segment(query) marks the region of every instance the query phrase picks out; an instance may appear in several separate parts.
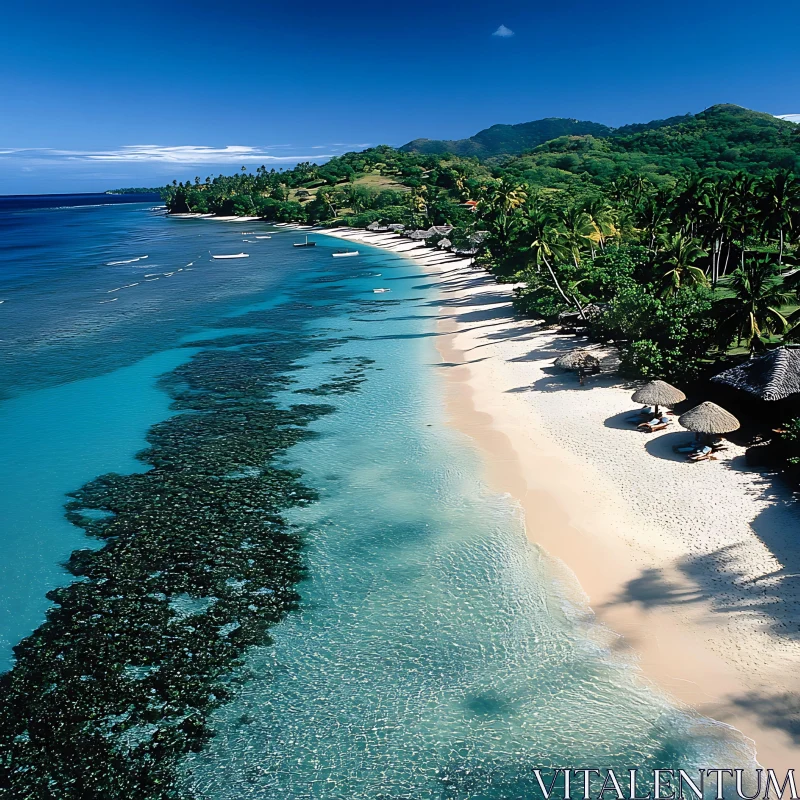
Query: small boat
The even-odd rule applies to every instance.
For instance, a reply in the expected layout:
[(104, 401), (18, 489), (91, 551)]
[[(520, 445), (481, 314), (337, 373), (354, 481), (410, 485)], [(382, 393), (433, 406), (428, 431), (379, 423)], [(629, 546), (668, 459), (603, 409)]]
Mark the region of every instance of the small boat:
[(230, 254), (216, 255), (212, 255), (212, 258), (217, 260), (224, 259), (233, 259), (246, 258), (250, 255), (246, 253), (239, 253), (237, 254)]
[(332, 253), (333, 257), (351, 257), (359, 255), (359, 251), (354, 250), (352, 251), (339, 251)]
[(373, 293), (383, 293), (390, 292), (391, 290), (387, 288), (376, 288), (378, 289), (373, 289)]
[(307, 234), (304, 242), (294, 243), (293, 246), (296, 247), (311, 247), (316, 246), (316, 242), (309, 242)]
[(254, 237), (257, 239), (271, 239), (271, 236), (269, 235), (258, 235)]
[(243, 235), (251, 235), (255, 234), (255, 231), (241, 231), (240, 233)]

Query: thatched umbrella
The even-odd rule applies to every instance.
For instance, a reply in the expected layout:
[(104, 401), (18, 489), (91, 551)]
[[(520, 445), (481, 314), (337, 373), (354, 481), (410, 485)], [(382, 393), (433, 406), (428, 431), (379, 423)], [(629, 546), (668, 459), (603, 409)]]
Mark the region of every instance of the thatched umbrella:
[(447, 249), (451, 247), (452, 246), (452, 242), (448, 239), (447, 238), (443, 238), (438, 242), (437, 246), (442, 249)]
[(686, 399), (685, 394), (675, 387), (661, 380), (655, 380), (646, 384), (637, 390), (632, 396), (632, 400), (637, 403), (654, 406), (655, 416), (658, 417), (659, 411), (659, 406), (671, 407)]
[(738, 429), (740, 425), (739, 421), (731, 414), (713, 402), (706, 401), (684, 413), (679, 417), (679, 421), (684, 428), (702, 434), (719, 435), (731, 432)]
[(600, 365), (599, 359), (584, 349), (579, 348), (573, 350), (555, 360), (555, 366), (564, 369), (573, 371), (591, 369), (599, 369)]
[(712, 381), (746, 392), (766, 401), (777, 401), (800, 393), (800, 350), (794, 348), (778, 347), (762, 355), (727, 370), (712, 378)]

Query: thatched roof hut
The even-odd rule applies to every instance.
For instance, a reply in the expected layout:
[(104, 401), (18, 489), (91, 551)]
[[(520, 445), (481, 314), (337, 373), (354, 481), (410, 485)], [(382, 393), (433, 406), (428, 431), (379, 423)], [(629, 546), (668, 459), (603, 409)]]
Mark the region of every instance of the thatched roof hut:
[(800, 393), (800, 350), (792, 348), (780, 347), (725, 371), (712, 378), (713, 382), (746, 392), (766, 401), (778, 401)]
[(391, 224), (387, 226), (389, 230), (397, 232), (403, 231), (405, 229), (405, 225), (401, 224)]
[(654, 405), (657, 412), (659, 406), (671, 407), (681, 402), (687, 398), (682, 391), (671, 385), (661, 380), (654, 380), (646, 384), (633, 393), (632, 398), (633, 402), (649, 405)]
[(599, 369), (600, 365), (599, 359), (584, 349), (579, 348), (571, 351), (560, 357), (554, 362), (556, 367), (563, 369), (574, 371), (581, 369), (588, 369), (590, 370)]
[(585, 327), (586, 321), (593, 319), (603, 313), (603, 307), (593, 303), (583, 307), (583, 316), (577, 311), (563, 311), (558, 314), (558, 321), (564, 328), (570, 328), (580, 326)]
[(424, 240), (432, 237), (437, 234), (424, 230), (416, 230), (406, 235), (413, 240)]
[(437, 244), (438, 247), (444, 249), (448, 249), (452, 246), (452, 242), (447, 238), (442, 238)]
[(441, 226), (433, 226), (429, 228), (429, 232), (434, 235), (446, 236), (452, 232), (454, 226), (446, 225)]
[(378, 222), (377, 221), (373, 221), (373, 222), (367, 225), (366, 229), (370, 231), (376, 231), (380, 226)]
[(722, 435), (737, 430), (740, 426), (739, 420), (724, 409), (712, 402), (706, 401), (684, 413), (679, 417), (679, 421), (683, 427), (697, 433)]

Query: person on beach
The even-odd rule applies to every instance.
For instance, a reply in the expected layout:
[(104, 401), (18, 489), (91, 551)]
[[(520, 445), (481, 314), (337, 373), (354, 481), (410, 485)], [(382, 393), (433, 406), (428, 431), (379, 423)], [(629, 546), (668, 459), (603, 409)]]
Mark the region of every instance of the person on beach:
[(665, 411), (660, 418), (656, 417), (646, 422), (641, 423), (638, 427), (639, 429), (651, 432), (665, 428), (671, 420)]

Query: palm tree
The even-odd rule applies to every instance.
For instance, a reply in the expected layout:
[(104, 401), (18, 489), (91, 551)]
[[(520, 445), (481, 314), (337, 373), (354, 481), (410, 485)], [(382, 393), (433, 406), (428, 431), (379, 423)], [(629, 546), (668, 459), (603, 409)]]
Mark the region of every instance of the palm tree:
[(508, 179), (503, 178), (488, 187), (483, 197), (479, 201), (484, 211), (484, 215), (492, 224), (494, 236), (504, 245), (508, 242), (514, 223), (514, 212), (522, 206), (527, 200), (527, 193), (524, 186)]
[(681, 187), (675, 196), (673, 218), (674, 222), (679, 225), (691, 236), (696, 236), (698, 231), (698, 225), (703, 196), (707, 187), (707, 180), (700, 175), (693, 175)]
[(421, 186), (413, 188), (408, 198), (409, 203), (412, 211), (421, 214), (427, 215), (427, 198), (428, 190), (426, 185), (421, 185)]
[(714, 285), (725, 273), (727, 266), (727, 261), (721, 270), (721, 257), (726, 236), (734, 230), (735, 207), (731, 196), (724, 186), (717, 184), (706, 184), (699, 198), (699, 223), (698, 227), (711, 251), (711, 280)]
[(469, 190), (467, 182), (470, 176), (469, 172), (465, 166), (461, 164), (454, 164), (445, 171), (450, 180), (452, 181), (453, 187), (462, 201), (469, 199)]
[(618, 215), (604, 198), (594, 198), (584, 203), (583, 210), (589, 217), (595, 229), (595, 233), (589, 237), (592, 244), (592, 254), (594, 258), (594, 243), (599, 244), (601, 250), (605, 249), (606, 240), (618, 234)]
[(527, 198), (527, 193), (524, 186), (506, 178), (503, 178), (488, 187), (487, 198), (490, 207), (497, 213), (508, 215), (514, 210), (522, 206)]
[(570, 250), (564, 231), (553, 216), (536, 205), (531, 205), (523, 211), (524, 231), (529, 242), (529, 251), (532, 256), (532, 260), (538, 269), (542, 263), (547, 268), (554, 286), (565, 302), (575, 305), (582, 318), (584, 316), (582, 307), (574, 294), (568, 295), (563, 288), (554, 270), (553, 263), (557, 260), (564, 257)]
[(760, 184), (759, 210), (764, 234), (779, 237), (779, 265), (782, 264), (785, 242), (785, 235), (787, 231), (792, 231), (800, 206), (800, 188), (792, 172), (782, 171), (773, 174), (764, 179)]
[(590, 216), (578, 206), (571, 206), (561, 212), (560, 220), (564, 237), (569, 248), (576, 268), (578, 268), (581, 250), (590, 242), (591, 238), (597, 232)]
[(669, 218), (669, 198), (662, 191), (655, 195), (648, 195), (643, 198), (637, 210), (638, 223), (649, 237), (649, 251), (654, 252), (656, 243), (663, 230)]
[(628, 175), (622, 175), (610, 184), (610, 188), (611, 196), (621, 205), (626, 205), (633, 208), (639, 204), (645, 195), (647, 195), (652, 189), (652, 184), (648, 179), (641, 175), (635, 177)]
[(748, 236), (757, 228), (757, 219), (754, 211), (755, 199), (755, 189), (756, 183), (753, 177), (745, 173), (740, 172), (733, 176), (728, 184), (735, 208), (735, 220), (734, 225), (740, 246), (740, 263), (743, 267)]
[(708, 281), (705, 272), (694, 265), (698, 260), (706, 255), (698, 240), (681, 233), (677, 233), (662, 237), (660, 257), (662, 265), (668, 268), (662, 277), (664, 283), (663, 294), (668, 295), (674, 294), (683, 286), (692, 286), (707, 285)]
[(719, 311), (721, 342), (726, 347), (735, 336), (738, 344), (746, 343), (751, 353), (763, 344), (765, 336), (785, 333), (789, 322), (779, 309), (792, 301), (794, 294), (787, 290), (780, 272), (780, 266), (775, 264), (767, 257), (745, 260), (744, 267), (739, 267), (731, 274), (722, 278), (717, 293), (717, 307)]

